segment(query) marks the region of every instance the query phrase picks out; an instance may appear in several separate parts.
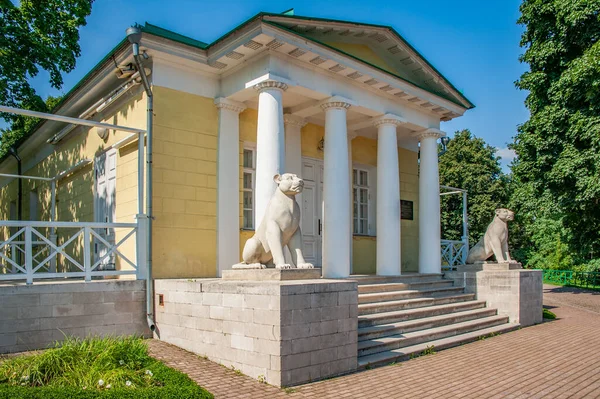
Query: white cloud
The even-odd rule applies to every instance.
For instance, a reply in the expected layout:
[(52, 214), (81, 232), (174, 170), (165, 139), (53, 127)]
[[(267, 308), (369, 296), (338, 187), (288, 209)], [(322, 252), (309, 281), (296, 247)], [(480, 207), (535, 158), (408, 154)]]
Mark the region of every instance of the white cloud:
[(496, 154), (501, 157), (501, 161), (504, 163), (510, 163), (515, 157), (516, 159), (516, 154), (514, 150), (507, 148), (496, 148)]

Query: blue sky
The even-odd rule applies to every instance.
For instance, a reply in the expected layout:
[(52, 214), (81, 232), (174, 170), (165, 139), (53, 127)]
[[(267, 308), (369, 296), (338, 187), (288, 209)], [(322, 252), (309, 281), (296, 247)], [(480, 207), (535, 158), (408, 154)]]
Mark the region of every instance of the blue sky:
[(519, 63), (518, 57), (522, 52), (519, 43), (522, 27), (517, 24), (519, 0), (464, 0), (457, 2), (438, 0), (421, 1), (381, 0), (332, 2), (322, 1), (250, 1), (236, 0), (214, 1), (170, 0), (96, 0), (86, 26), (81, 29), (81, 56), (74, 71), (65, 76), (65, 83), (61, 92), (50, 88), (45, 74), (41, 74), (32, 81), (41, 96), (66, 92), (74, 85), (109, 51), (124, 37), (125, 29), (133, 23), (149, 22), (205, 42), (210, 42), (260, 11), (281, 12), (293, 7), (297, 15), (321, 17), (379, 24), (391, 25), (477, 106), (463, 116), (441, 125), (452, 136), (455, 130), (469, 128), (477, 136), (482, 137), (493, 146), (498, 147), (506, 165), (511, 155), (503, 151), (516, 133), (516, 127), (527, 119), (528, 113), (523, 104), (526, 93), (516, 90), (514, 83), (528, 66)]

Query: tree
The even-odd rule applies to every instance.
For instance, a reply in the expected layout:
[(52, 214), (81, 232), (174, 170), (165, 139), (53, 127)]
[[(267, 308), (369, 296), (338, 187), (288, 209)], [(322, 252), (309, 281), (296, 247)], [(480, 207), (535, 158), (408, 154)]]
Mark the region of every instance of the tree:
[[(495, 148), (485, 143), (483, 139), (473, 136), (469, 130), (456, 131), (454, 138), (449, 143), (446, 151), (439, 159), (440, 184), (464, 189), (468, 191), (469, 240), (472, 245), (479, 240), (494, 216), (494, 209), (507, 206), (507, 178), (502, 172), (498, 157)], [(442, 237), (449, 239), (459, 239), (462, 235), (462, 196), (455, 194), (441, 197), (441, 215)]]
[(521, 16), (518, 22), (526, 27), (521, 39), (521, 46), (526, 49), (520, 60), (530, 66), (516, 83), (518, 88), (529, 92), (525, 103), (530, 112), (530, 119), (520, 126), (511, 146), (517, 153), (517, 158), (512, 167), (515, 181), (514, 202), (522, 216), (530, 221), (529, 233), (533, 234), (532, 227), (545, 220), (552, 224), (558, 244), (567, 244), (571, 253), (578, 259), (588, 259), (599, 254), (600, 242), (600, 62), (600, 0), (524, 0), (520, 8)]
[[(90, 14), (93, 0), (20, 0), (18, 7), (9, 0), (0, 0), (0, 104), (45, 112), (50, 111), (56, 102), (54, 97), (44, 101), (30, 84), (29, 79), (35, 76), (42, 70), (48, 71), (51, 86), (59, 90), (63, 84), (62, 74), (72, 71), (75, 67), (76, 59), (80, 54), (79, 37), (79, 27), (86, 24), (85, 18)], [(2, 114), (2, 117), (10, 123), (11, 127), (8, 131), (3, 131), (1, 136), (0, 157), (4, 154), (7, 148), (24, 135), (37, 123), (36, 119), (20, 117), (13, 114)]]

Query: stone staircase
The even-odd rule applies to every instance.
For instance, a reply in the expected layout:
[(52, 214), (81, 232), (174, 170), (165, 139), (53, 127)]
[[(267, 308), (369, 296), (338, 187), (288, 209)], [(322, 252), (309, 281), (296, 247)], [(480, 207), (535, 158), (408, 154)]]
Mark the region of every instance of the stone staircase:
[(410, 274), (397, 277), (369, 276), (353, 276), (358, 282), (358, 368), (362, 369), (383, 365), (417, 356), (432, 347), (436, 351), (476, 340), (483, 336), (494, 335), (515, 329), (519, 325), (509, 322), (507, 316), (498, 315), (496, 309), (486, 307), (486, 302), (476, 299), (474, 294), (465, 293), (463, 287), (455, 287), (452, 280), (444, 280), (441, 274)]

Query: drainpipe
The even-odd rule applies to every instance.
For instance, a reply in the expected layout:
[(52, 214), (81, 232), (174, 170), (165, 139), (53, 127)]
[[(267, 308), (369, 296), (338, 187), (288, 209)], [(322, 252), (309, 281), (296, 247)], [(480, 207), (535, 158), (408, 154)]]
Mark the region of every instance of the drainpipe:
[[(147, 96), (146, 161), (146, 214), (148, 224), (146, 242), (147, 240), (147, 254), (146, 297), (147, 323), (151, 331), (155, 331), (153, 294), (152, 261), (152, 162), (152, 138), (153, 116), (153, 94), (140, 58), (139, 44), (142, 34), (141, 29), (135, 25), (126, 29), (126, 35), (128, 40), (132, 45), (133, 56)], [(140, 151), (143, 147), (143, 135), (139, 135)], [(142, 155), (141, 150), (138, 156)], [(143, 58), (148, 58), (145, 54)]]

